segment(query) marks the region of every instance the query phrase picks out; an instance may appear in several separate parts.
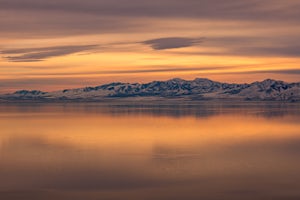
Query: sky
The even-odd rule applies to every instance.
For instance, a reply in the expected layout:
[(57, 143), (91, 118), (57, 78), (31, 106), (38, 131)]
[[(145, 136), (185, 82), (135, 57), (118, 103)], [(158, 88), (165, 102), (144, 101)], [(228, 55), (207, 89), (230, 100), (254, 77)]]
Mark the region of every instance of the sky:
[(148, 82), (154, 80), (165, 80), (176, 77), (191, 80), (197, 77), (207, 78), (217, 81), (235, 83), (241, 83), (257, 81), (269, 78), (282, 80), (288, 82), (300, 82), (300, 0), (294, 0), (150, 0), (7, 0), (0, 0), (0, 93), (10, 92), (21, 89), (36, 89), (46, 91), (89, 86), (93, 86), (116, 81), (127, 82)]

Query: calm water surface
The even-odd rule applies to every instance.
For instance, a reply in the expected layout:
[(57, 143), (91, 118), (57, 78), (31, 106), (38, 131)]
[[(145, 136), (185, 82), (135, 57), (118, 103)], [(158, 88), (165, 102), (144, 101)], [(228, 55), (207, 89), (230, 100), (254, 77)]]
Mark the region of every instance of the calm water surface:
[(94, 200), (98, 199), (123, 200), (163, 200), (167, 199), (178, 200), (200, 199), (211, 200), (300, 200), (300, 104), (258, 103), (236, 103), (232, 104), (206, 103), (195, 105), (114, 105), (89, 103), (91, 104), (50, 104), (20, 105), (12, 104), (0, 105), (0, 200), (12, 199), (73, 200), (82, 199)]

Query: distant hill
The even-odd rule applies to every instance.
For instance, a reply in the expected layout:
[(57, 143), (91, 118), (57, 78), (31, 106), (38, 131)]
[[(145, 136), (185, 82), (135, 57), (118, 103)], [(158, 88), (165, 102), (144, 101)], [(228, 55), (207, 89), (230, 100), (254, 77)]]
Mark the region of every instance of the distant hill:
[(268, 79), (261, 82), (254, 82), (250, 84), (235, 84), (216, 82), (208, 79), (198, 78), (190, 81), (176, 78), (166, 81), (155, 81), (143, 84), (135, 83), (124, 83), (116, 82), (99, 86), (74, 89), (67, 89), (59, 91), (49, 92), (22, 90), (9, 94), (1, 95), (0, 98), (3, 101), (85, 101), (98, 101), (110, 99), (121, 99), (131, 97), (132, 100), (157, 99), (163, 100), (174, 99), (178, 99), (195, 101), (204, 100), (222, 99), (243, 100), (274, 101), (300, 101), (300, 82), (296, 83), (288, 83), (281, 81)]

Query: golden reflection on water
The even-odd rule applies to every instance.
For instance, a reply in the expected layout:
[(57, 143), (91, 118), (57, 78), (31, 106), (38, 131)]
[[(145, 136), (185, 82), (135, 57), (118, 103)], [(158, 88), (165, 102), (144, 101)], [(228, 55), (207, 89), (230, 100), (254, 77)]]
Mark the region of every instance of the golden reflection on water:
[(300, 109), (298, 104), (276, 105), (248, 104), (236, 106), (230, 105), (197, 105), (176, 107), (164, 105), (158, 106), (147, 106), (88, 104), (63, 105), (57, 104), (47, 105), (0, 105), (0, 199), (137, 199), (288, 199), (300, 199)]

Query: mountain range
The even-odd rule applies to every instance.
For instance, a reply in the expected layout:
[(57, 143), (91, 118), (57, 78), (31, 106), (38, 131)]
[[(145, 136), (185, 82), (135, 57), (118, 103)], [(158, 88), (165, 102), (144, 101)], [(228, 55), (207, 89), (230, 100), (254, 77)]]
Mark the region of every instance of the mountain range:
[(268, 101), (300, 101), (300, 82), (296, 83), (288, 83), (281, 81), (269, 79), (259, 82), (255, 82), (248, 84), (234, 84), (218, 82), (203, 78), (197, 78), (193, 80), (185, 80), (176, 78), (165, 81), (155, 81), (143, 84), (137, 83), (127, 83), (115, 82), (94, 87), (89, 87), (73, 89), (68, 89), (51, 92), (46, 92), (35, 90), (21, 90), (8, 94), (0, 95), (0, 100), (3, 101), (100, 101), (110, 99), (118, 99), (143, 100), (147, 99), (150, 100), (161, 100), (176, 99), (196, 101), (199, 100), (212, 100), (216, 99), (243, 100)]

